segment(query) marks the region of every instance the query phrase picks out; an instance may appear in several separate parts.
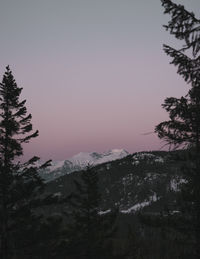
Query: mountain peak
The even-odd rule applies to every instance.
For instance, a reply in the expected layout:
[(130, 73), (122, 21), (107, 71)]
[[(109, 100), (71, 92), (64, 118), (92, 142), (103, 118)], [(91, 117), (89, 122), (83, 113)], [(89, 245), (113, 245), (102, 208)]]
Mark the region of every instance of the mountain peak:
[(102, 153), (94, 152), (81, 152), (66, 160), (62, 161), (53, 161), (51, 166), (44, 172), (41, 172), (41, 175), (45, 180), (50, 181), (58, 177), (78, 170), (82, 170), (86, 168), (89, 165), (93, 166), (95, 165), (104, 163), (115, 160), (120, 159), (130, 154), (126, 150), (122, 149), (112, 149), (110, 150)]
[(102, 154), (114, 154), (123, 155), (127, 155), (130, 153), (124, 149), (112, 149)]
[(68, 159), (68, 161), (70, 161), (73, 163), (81, 165), (87, 165), (89, 164), (94, 165), (99, 164), (110, 161), (122, 158), (128, 155), (129, 154), (126, 150), (122, 149), (113, 149), (102, 153), (94, 152), (81, 152), (71, 158)]

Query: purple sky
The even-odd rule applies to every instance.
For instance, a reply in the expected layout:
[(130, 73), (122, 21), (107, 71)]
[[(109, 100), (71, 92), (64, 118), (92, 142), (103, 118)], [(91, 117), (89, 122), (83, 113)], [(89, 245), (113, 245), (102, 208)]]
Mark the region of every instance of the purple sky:
[[(187, 93), (188, 87), (176, 73), (176, 68), (169, 64), (170, 59), (162, 51), (162, 43), (176, 46), (176, 41), (162, 27), (168, 20), (168, 16), (164, 15), (160, 0), (33, 0), (0, 0), (0, 30), (1, 34), (0, 61), (0, 73), (1, 79), (5, 70), (5, 66), (9, 64), (19, 86), (24, 88), (21, 96), (27, 100), (28, 111), (32, 113), (34, 129), (39, 129), (40, 136), (25, 147), (25, 157), (28, 158), (33, 155), (38, 155), (45, 159), (65, 159), (81, 151), (95, 151), (100, 152), (115, 148), (123, 148), (130, 152), (161, 149), (162, 144), (155, 134), (143, 135), (148, 132), (153, 132), (156, 124), (168, 118), (161, 105), (166, 97), (171, 96), (179, 97)], [(178, 1), (197, 14), (200, 9), (200, 0)]]

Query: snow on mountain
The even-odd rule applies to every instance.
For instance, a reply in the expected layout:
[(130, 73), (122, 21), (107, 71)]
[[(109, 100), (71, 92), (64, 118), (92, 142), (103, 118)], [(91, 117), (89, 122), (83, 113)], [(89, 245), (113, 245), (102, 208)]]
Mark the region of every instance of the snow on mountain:
[(60, 161), (53, 161), (51, 166), (44, 170), (40, 173), (43, 178), (47, 181), (49, 181), (54, 180), (54, 179), (63, 175), (68, 174), (75, 171), (81, 170), (85, 168), (89, 165), (93, 166), (99, 164), (123, 158), (129, 154), (126, 150), (122, 149), (113, 149), (103, 153), (91, 152), (81, 152), (66, 160)]
[(140, 203), (138, 203), (129, 208), (125, 210), (120, 210), (121, 213), (126, 214), (133, 213), (140, 210), (141, 209), (152, 204), (152, 203), (157, 201), (158, 199), (156, 193), (154, 193), (154, 195), (149, 197), (149, 198), (148, 202), (147, 200)]
[[(46, 181), (51, 181), (49, 184), (49, 191), (55, 193), (55, 196), (70, 195), (73, 185), (74, 179), (80, 180), (80, 171), (75, 174), (70, 174), (71, 172), (80, 170), (84, 168), (89, 164), (94, 165), (101, 164), (96, 167), (96, 171), (99, 173), (100, 189), (102, 197), (102, 202), (99, 214), (101, 215), (109, 213), (109, 212), (113, 206), (117, 206), (122, 214), (134, 214), (141, 211), (159, 214), (166, 199), (170, 213), (178, 213), (179, 209), (175, 204), (175, 201), (179, 194), (182, 184), (187, 183), (180, 169), (183, 161), (177, 163), (177, 152), (156, 151), (148, 152), (139, 152), (131, 154), (123, 150), (112, 150), (103, 153), (90, 152), (92, 153), (86, 153), (82, 152), (65, 161), (54, 162), (52, 166), (45, 177)], [(123, 157), (115, 162), (110, 161)], [(58, 178), (61, 174), (63, 177)]]
[(70, 161), (74, 164), (80, 165), (83, 166), (87, 166), (88, 164), (93, 165), (95, 165), (118, 159), (120, 159), (128, 155), (129, 153), (123, 149), (115, 149), (102, 153), (93, 152), (91, 153), (85, 152), (81, 152), (78, 154), (67, 160)]
[(139, 165), (139, 164), (141, 161), (146, 160), (150, 162), (150, 163), (155, 162), (160, 163), (164, 163), (164, 159), (162, 157), (158, 156), (155, 155), (150, 153), (144, 152), (141, 152), (134, 154), (132, 158), (133, 158), (133, 160), (132, 164), (135, 165)]

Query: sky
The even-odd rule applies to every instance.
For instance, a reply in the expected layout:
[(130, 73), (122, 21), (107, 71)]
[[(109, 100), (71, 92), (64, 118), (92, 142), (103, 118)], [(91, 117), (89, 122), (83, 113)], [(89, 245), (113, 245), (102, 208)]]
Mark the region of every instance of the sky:
[[(162, 50), (163, 43), (173, 46), (178, 46), (176, 40), (161, 26), (169, 21), (169, 16), (163, 14), (163, 10), (160, 0), (27, 0), (0, 0), (0, 77), (2, 78), (5, 68), (9, 64), (17, 83), (19, 87), (23, 87), (21, 98), (27, 100), (27, 109), (33, 115), (33, 128), (39, 130), (40, 136), (24, 147), (24, 157), (27, 159), (34, 155), (39, 156), (44, 159), (62, 160), (80, 152), (101, 152), (116, 148), (123, 148), (130, 152), (157, 150), (161, 149), (164, 143), (153, 133), (156, 125), (164, 120), (168, 120), (168, 116), (161, 106), (165, 98), (170, 96), (179, 97), (185, 95), (189, 87), (176, 72), (176, 68), (169, 64), (170, 60)], [(199, 15), (200, 5), (200, 0), (174, 0), (184, 5), (189, 10)]]

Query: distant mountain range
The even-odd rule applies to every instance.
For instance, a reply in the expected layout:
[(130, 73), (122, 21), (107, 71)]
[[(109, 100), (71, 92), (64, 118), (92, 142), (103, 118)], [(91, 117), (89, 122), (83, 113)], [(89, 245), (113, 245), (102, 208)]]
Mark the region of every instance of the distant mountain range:
[(53, 161), (51, 166), (46, 169), (41, 171), (40, 174), (42, 178), (46, 181), (51, 181), (61, 176), (71, 173), (75, 171), (79, 171), (85, 168), (89, 165), (93, 166), (107, 162), (115, 160), (120, 159), (130, 154), (125, 150), (123, 149), (113, 149), (103, 153), (91, 152), (81, 152), (78, 154), (68, 159), (61, 161)]
[[(169, 152), (165, 151), (140, 152), (127, 155), (126, 151), (113, 150), (102, 154), (92, 153), (81, 153), (75, 156), (71, 159), (60, 163), (55, 163), (47, 175), (54, 176), (53, 180), (47, 182), (45, 190), (47, 196), (50, 194), (61, 200), (67, 198), (65, 203), (59, 203), (55, 205), (46, 206), (43, 210), (48, 216), (51, 215), (57, 218), (64, 214), (66, 222), (70, 222), (73, 208), (70, 199), (77, 190), (74, 181), (81, 182), (81, 175), (84, 170), (77, 171), (81, 167), (85, 168), (88, 162), (93, 163), (93, 169), (98, 173), (99, 183), (99, 189), (101, 196), (101, 203), (99, 207), (99, 214), (104, 215), (110, 212), (115, 208), (118, 208), (117, 222), (116, 245), (119, 249), (119, 253), (123, 254), (123, 250), (128, 244), (135, 250), (136, 245), (140, 247), (146, 257), (139, 257), (148, 259), (157, 258), (165, 258), (165, 254), (170, 258), (177, 258), (177, 251), (183, 249), (182, 236), (179, 237), (180, 233), (174, 231), (178, 229), (172, 224), (168, 223), (169, 218), (171, 223), (177, 222), (183, 204), (183, 200), (181, 194), (181, 187), (185, 181), (181, 167), (185, 167), (187, 151), (182, 150)], [(176, 238), (182, 241), (175, 247)], [(134, 253), (134, 255), (126, 258), (136, 258)], [(125, 258), (123, 255), (116, 258)], [(168, 228), (166, 224), (170, 224)]]
[(115, 206), (119, 207), (120, 212), (124, 214), (131, 214), (140, 211), (151, 213), (158, 213), (166, 208), (169, 213), (176, 213), (178, 210), (177, 205), (175, 201), (181, 185), (184, 181), (180, 168), (182, 161), (176, 158), (180, 155), (180, 151), (167, 152), (163, 151), (145, 152), (130, 154), (124, 150), (111, 150), (111, 151), (101, 154), (93, 152), (94, 153), (80, 153), (68, 160), (54, 163), (50, 169), (44, 173), (45, 179), (49, 180), (47, 187), (47, 192), (60, 196), (69, 194), (75, 191), (74, 186), (74, 180), (80, 179), (81, 171), (86, 167), (88, 163), (92, 164), (99, 175), (99, 181), (102, 198), (101, 213), (107, 213)]

